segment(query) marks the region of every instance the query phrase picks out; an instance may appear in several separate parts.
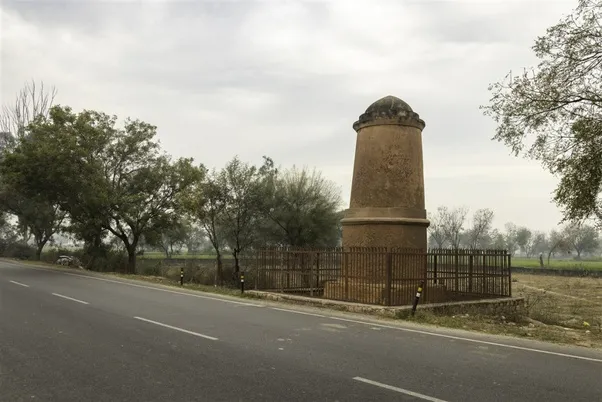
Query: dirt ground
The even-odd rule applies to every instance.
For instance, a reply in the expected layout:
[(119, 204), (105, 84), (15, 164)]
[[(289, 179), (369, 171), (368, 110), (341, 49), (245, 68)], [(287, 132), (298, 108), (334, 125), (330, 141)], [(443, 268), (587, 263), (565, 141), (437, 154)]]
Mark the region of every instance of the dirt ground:
[(587, 347), (602, 348), (602, 278), (581, 278), (520, 274), (513, 274), (513, 296), (525, 297), (525, 309), (520, 313), (495, 316), (481, 316), (477, 314), (466, 314), (454, 316), (444, 316), (424, 315), (418, 319), (427, 323), (488, 333), (525, 337), (563, 344), (570, 344)]

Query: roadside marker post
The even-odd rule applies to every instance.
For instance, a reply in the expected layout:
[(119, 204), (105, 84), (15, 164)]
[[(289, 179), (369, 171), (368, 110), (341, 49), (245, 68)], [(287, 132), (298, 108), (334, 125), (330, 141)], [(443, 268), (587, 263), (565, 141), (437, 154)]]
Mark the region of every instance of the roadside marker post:
[(423, 291), (424, 281), (421, 281), (420, 285), (418, 287), (416, 295), (413, 303), (412, 310), (412, 317), (415, 314), (419, 300)]
[(244, 275), (245, 275), (244, 271), (241, 271), (240, 276), (240, 282), (241, 290), (241, 294), (244, 294), (245, 283), (245, 279)]
[(181, 267), (180, 276), (180, 286), (183, 286), (184, 282), (184, 269), (185, 268)]

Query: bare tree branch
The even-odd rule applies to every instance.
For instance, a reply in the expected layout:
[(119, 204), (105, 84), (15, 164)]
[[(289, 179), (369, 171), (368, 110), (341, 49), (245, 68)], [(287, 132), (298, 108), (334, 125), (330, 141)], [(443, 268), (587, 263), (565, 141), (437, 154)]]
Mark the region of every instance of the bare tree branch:
[(27, 125), (33, 121), (38, 116), (48, 117), (48, 113), (53, 105), (57, 92), (56, 87), (47, 88), (42, 81), (38, 84), (33, 80), (25, 84), (21, 90), (17, 95), (13, 104), (3, 105), (0, 115), (0, 132), (7, 133), (11, 133), (13, 137), (20, 138), (25, 135)]

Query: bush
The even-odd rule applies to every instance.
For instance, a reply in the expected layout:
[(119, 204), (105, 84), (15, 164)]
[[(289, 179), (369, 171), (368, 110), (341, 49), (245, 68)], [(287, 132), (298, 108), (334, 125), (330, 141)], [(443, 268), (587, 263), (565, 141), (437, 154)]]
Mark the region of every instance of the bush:
[(24, 260), (31, 260), (35, 259), (36, 253), (36, 249), (33, 247), (24, 243), (14, 243), (12, 244), (8, 244), (4, 250), (3, 255), (9, 258), (14, 258)]

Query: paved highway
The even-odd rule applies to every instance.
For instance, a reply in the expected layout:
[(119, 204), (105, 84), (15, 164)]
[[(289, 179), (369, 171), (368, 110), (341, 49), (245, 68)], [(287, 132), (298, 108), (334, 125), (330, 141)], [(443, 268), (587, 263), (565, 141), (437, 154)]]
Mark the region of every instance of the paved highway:
[(197, 293), (78, 271), (64, 271), (0, 261), (0, 401), (111, 401), (342, 401), (479, 401), (602, 401), (602, 351), (563, 347), (537, 342), (395, 323), (349, 314)]

